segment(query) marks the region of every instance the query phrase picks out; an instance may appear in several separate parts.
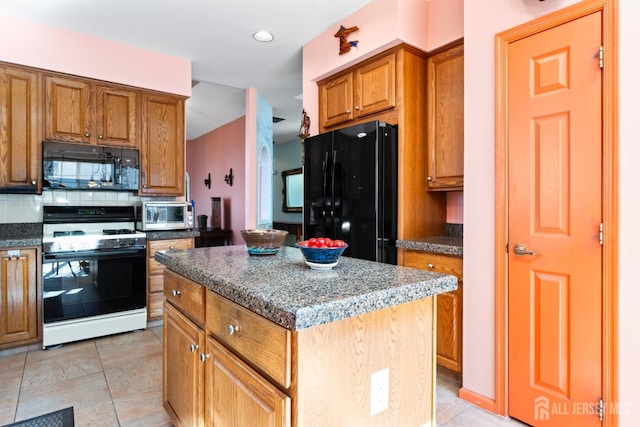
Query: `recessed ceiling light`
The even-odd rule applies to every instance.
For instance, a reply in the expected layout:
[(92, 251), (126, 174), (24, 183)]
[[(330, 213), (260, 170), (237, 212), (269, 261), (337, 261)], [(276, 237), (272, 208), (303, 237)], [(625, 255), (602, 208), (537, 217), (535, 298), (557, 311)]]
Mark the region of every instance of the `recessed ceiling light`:
[(253, 38), (258, 41), (263, 42), (269, 42), (273, 40), (273, 35), (267, 31), (262, 30), (257, 32), (253, 34)]

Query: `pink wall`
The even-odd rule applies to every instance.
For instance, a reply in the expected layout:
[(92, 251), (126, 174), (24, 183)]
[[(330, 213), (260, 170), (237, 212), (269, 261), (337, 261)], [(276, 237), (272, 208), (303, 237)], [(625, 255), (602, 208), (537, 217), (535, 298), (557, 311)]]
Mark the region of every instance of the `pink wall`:
[(447, 192), (447, 201), (446, 222), (456, 224), (462, 224), (464, 219), (463, 214), (464, 213), (463, 206), (463, 191), (457, 191), (453, 192)]
[(65, 30), (0, 15), (0, 56), (2, 61), (71, 74), (186, 96), (191, 96), (191, 65), (190, 61), (128, 46)]
[[(203, 214), (208, 215), (209, 224), (211, 224), (211, 197), (222, 197), (225, 205), (225, 228), (233, 230), (232, 244), (244, 244), (239, 232), (245, 228), (245, 189), (246, 185), (245, 174), (245, 117), (242, 117), (202, 136), (193, 140), (187, 141), (186, 158), (186, 167), (191, 179), (191, 198), (195, 201), (196, 215)], [(223, 178), (233, 168), (234, 181), (232, 186), (227, 185)], [(204, 180), (211, 172), (211, 190), (204, 185)]]
[[(474, 0), (465, 0), (464, 11), (465, 34), (465, 134), (474, 138), (465, 137), (464, 248), (464, 269), (465, 287), (463, 307), (464, 326), (463, 331), (463, 386), (469, 390), (490, 398), (494, 399), (494, 325), (494, 239), (495, 195), (494, 188), (495, 176), (494, 143), (495, 139), (494, 116), (494, 39), (495, 34), (577, 1), (569, 0), (549, 2), (514, 2), (510, 0), (496, 0), (489, 9), (485, 3)], [(484, 114), (476, 114), (480, 110)]]
[(619, 364), (620, 402), (625, 405), (626, 413), (620, 417), (620, 427), (629, 427), (636, 426), (640, 417), (640, 390), (638, 386), (640, 375), (640, 327), (640, 311), (637, 306), (640, 301), (640, 286), (638, 286), (638, 261), (640, 257), (640, 247), (637, 243), (640, 239), (640, 204), (637, 199), (640, 192), (640, 169), (637, 164), (640, 157), (640, 144), (638, 144), (638, 118), (640, 114), (638, 103), (640, 96), (640, 60), (637, 54), (637, 43), (640, 38), (640, 3), (636, 0), (620, 0), (620, 75), (620, 116), (619, 135), (620, 139), (619, 168), (620, 193), (619, 276), (619, 325), (620, 353)]
[(245, 155), (244, 160), (244, 165), (246, 185), (244, 197), (245, 209), (245, 216), (244, 221), (245, 229), (254, 229), (257, 225), (257, 156), (256, 152), (257, 130), (258, 112), (257, 99), (258, 93), (255, 88), (248, 88), (246, 92), (245, 112), (246, 112), (245, 130), (244, 151)]
[[(311, 135), (318, 134), (318, 96), (316, 82), (321, 79), (395, 45), (404, 42), (426, 51), (461, 37), (463, 33), (462, 10), (462, 0), (372, 0), (371, 2), (350, 16), (346, 17), (303, 46), (303, 105), (311, 120)], [(351, 39), (359, 41), (358, 46), (346, 54), (338, 55), (338, 40), (334, 35), (341, 24), (347, 27), (358, 26), (359, 30), (351, 35)], [(444, 24), (437, 22), (437, 17), (431, 14), (431, 9), (450, 17), (459, 17)], [(437, 36), (425, 30), (432, 26), (445, 30)]]
[[(465, 138), (464, 245), (464, 275), (465, 279), (463, 345), (464, 388), (492, 399), (494, 398), (494, 285), (495, 277), (493, 267), (495, 198), (494, 187), (494, 36), (498, 33), (548, 13), (578, 2), (577, 0), (558, 0), (553, 2), (494, 0), (490, 8), (476, 0), (465, 0), (464, 11), (465, 36), (465, 134), (474, 136)], [(621, 409), (620, 426), (636, 426), (640, 415), (640, 391), (638, 387), (640, 351), (640, 312), (637, 307), (640, 297), (636, 267), (640, 254), (637, 242), (640, 237), (640, 204), (636, 201), (640, 190), (640, 170), (637, 166), (637, 160), (640, 156), (640, 147), (637, 143), (637, 121), (640, 114), (637, 101), (640, 96), (640, 61), (636, 54), (640, 31), (637, 23), (640, 19), (640, 3), (635, 0), (619, 0), (620, 10), (620, 118), (619, 131), (620, 145), (619, 180), (620, 184), (619, 289), (619, 361), (620, 401)]]

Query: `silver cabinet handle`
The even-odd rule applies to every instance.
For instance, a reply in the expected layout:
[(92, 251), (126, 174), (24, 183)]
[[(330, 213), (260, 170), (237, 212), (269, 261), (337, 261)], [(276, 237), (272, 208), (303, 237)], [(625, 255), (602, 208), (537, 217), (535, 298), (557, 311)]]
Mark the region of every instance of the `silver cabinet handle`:
[(525, 245), (520, 244), (516, 244), (513, 249), (513, 251), (517, 256), (521, 256), (530, 255), (528, 256), (538, 255), (538, 253), (534, 251), (530, 251)]
[(99, 134), (101, 135), (98, 135), (99, 140), (100, 139), (103, 139), (103, 135)]
[(435, 266), (431, 263), (428, 263), (427, 266), (428, 269), (431, 269)]
[(350, 114), (351, 112), (352, 111), (348, 109), (344, 112), (347, 114)]
[(91, 136), (90, 135), (90, 133), (89, 132), (85, 132), (84, 136), (87, 137)]
[(31, 183), (31, 185), (35, 185), (34, 186), (38, 183), (34, 180), (32, 180)]
[(172, 295), (175, 297), (181, 295), (181, 292), (178, 290), (174, 290), (176, 289), (172, 290)]
[(431, 176), (427, 176), (427, 181), (433, 181), (433, 178)]
[(169, 248), (170, 250), (174, 250), (174, 246), (170, 246)]
[(192, 352), (194, 352), (200, 347), (196, 344), (191, 343), (190, 346), (190, 351)]
[(360, 107), (359, 106), (355, 106), (355, 110), (358, 111), (360, 110)]
[(229, 335), (232, 335), (239, 330), (239, 328), (236, 324), (235, 326), (230, 324), (229, 324), (227, 328)]
[(200, 361), (205, 363), (206, 359), (210, 358), (210, 354), (201, 353), (200, 356)]

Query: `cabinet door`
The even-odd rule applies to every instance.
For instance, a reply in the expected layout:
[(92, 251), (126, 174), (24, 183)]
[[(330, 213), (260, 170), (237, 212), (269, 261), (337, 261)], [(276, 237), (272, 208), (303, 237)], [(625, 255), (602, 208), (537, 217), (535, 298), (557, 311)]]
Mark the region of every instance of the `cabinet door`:
[(207, 403), (205, 417), (205, 425), (235, 426), (270, 427), (291, 426), (291, 403), (290, 398), (248, 366), (211, 337), (207, 337), (206, 342), (208, 359), (205, 364), (206, 368), (205, 399)]
[(40, 146), (42, 138), (40, 126), (41, 84), (40, 74), (19, 68), (7, 67), (1, 67), (0, 72), (0, 192), (40, 193), (41, 187), (40, 173), (41, 167), (41, 151)]
[(0, 250), (0, 345), (11, 343), (20, 343), (38, 338), (37, 293), (36, 268), (36, 249), (20, 249), (18, 250)]
[(428, 63), (428, 93), (427, 102), (428, 124), (427, 145), (428, 149), (427, 178), (427, 185), (429, 190), (463, 190), (464, 164), (463, 160), (464, 130), (464, 73), (463, 45), (460, 43), (429, 58)]
[(321, 128), (327, 128), (342, 123), (353, 120), (354, 116), (353, 107), (353, 94), (354, 86), (352, 73), (348, 73), (337, 77), (319, 84), (320, 122)]
[(137, 113), (137, 92), (108, 86), (98, 85), (96, 91), (96, 132), (98, 140), (98, 144), (107, 145), (137, 147), (137, 129), (136, 125)]
[(92, 143), (92, 136), (94, 132), (94, 106), (91, 82), (78, 79), (65, 78), (56, 76), (45, 76), (46, 93), (45, 116), (45, 139), (49, 140), (88, 143)]
[(437, 364), (457, 373), (462, 373), (462, 368), (461, 364), (462, 356), (462, 326), (461, 322), (462, 314), (462, 303), (461, 292), (462, 282), (458, 282), (459, 289), (455, 291), (437, 295), (437, 329), (436, 348)]
[(187, 427), (202, 426), (203, 403), (202, 396), (202, 385), (204, 381), (204, 369), (200, 357), (204, 343), (204, 333), (169, 303), (165, 303), (164, 310), (163, 343), (163, 405), (171, 417), (175, 425)]
[(395, 72), (395, 52), (359, 68), (355, 71), (356, 89), (356, 96), (354, 109), (356, 119), (365, 116), (395, 107), (396, 102), (395, 89), (396, 85)]
[(140, 176), (141, 186), (139, 190), (139, 195), (174, 196), (180, 196), (184, 194), (184, 158), (185, 144), (184, 121), (184, 101), (180, 98), (153, 94), (143, 93), (141, 99), (141, 143), (140, 147), (141, 161)]
[(404, 258), (404, 266), (453, 275), (458, 278), (458, 289), (451, 292), (440, 294), (436, 297), (437, 307), (437, 324), (436, 347), (437, 364), (459, 374), (462, 372), (462, 294), (463, 290), (462, 275), (462, 259), (454, 257), (414, 251), (405, 251)]

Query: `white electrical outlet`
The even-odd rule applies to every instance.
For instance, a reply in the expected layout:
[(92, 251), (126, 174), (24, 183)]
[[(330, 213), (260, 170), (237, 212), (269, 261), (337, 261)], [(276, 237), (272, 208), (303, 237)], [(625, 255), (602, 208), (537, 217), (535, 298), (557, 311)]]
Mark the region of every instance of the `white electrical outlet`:
[(389, 367), (371, 374), (370, 391), (370, 415), (372, 416), (381, 412), (387, 409), (389, 404)]

